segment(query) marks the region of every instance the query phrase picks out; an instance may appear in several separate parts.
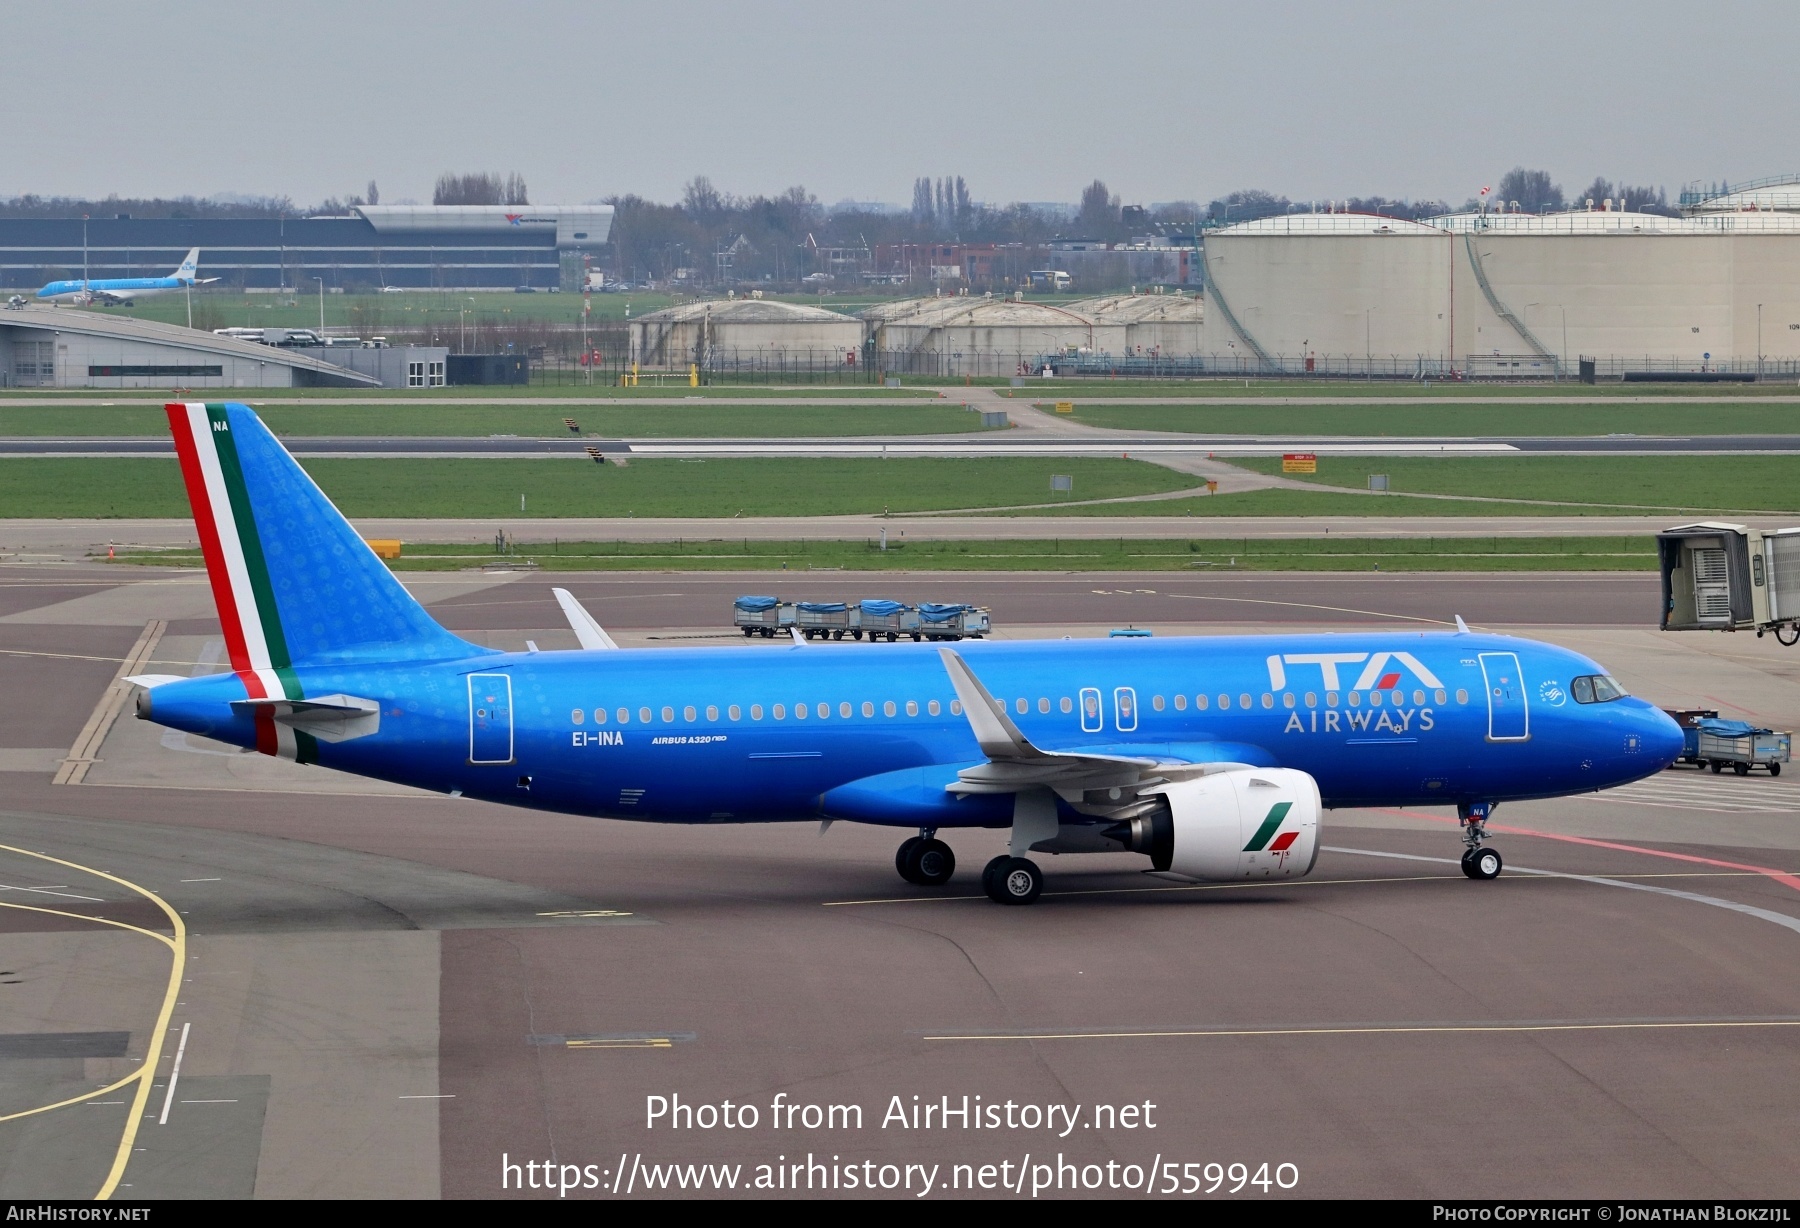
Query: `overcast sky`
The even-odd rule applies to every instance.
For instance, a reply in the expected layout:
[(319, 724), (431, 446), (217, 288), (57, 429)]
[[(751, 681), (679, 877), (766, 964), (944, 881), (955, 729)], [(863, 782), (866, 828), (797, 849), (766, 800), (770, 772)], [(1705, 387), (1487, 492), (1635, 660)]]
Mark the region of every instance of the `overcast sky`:
[(816, 2), (349, 0), (260, 3), (39, 0), (4, 7), (6, 60), (15, 70), (0, 104), (0, 195), (286, 194), (304, 205), (378, 181), (384, 200), (428, 199), (443, 170), (521, 172), (536, 203), (580, 202), (626, 191), (671, 201), (695, 173), (736, 194), (771, 193), (801, 183), (828, 204), (844, 197), (906, 203), (915, 176), (963, 174), (978, 201), (1071, 200), (1097, 175), (1128, 203), (1211, 197), (1255, 186), (1303, 200), (1374, 194), (1463, 200), (1516, 164), (1545, 168), (1571, 192), (1596, 176), (1671, 189), (1690, 179), (1743, 178), (1795, 170), (1800, 93), (1792, 87), (1800, 9), (1792, 0), (1362, 4), (1314, 0), (1213, 3), (921, 0), (876, 5)]

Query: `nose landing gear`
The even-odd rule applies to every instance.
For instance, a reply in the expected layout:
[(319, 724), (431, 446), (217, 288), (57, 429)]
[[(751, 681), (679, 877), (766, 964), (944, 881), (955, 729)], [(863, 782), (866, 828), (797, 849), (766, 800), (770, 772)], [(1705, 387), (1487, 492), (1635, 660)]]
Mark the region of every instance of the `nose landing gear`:
[(1492, 812), (1493, 804), (1488, 802), (1475, 802), (1458, 804), (1458, 818), (1467, 847), (1460, 860), (1462, 872), (1471, 879), (1490, 880), (1498, 877), (1503, 867), (1503, 860), (1497, 851), (1482, 845), (1487, 836), (1485, 825)]
[(945, 842), (935, 839), (935, 828), (920, 828), (920, 835), (904, 841), (896, 852), (896, 868), (902, 878), (910, 883), (923, 886), (938, 886), (948, 882), (954, 874), (956, 861), (953, 851)]

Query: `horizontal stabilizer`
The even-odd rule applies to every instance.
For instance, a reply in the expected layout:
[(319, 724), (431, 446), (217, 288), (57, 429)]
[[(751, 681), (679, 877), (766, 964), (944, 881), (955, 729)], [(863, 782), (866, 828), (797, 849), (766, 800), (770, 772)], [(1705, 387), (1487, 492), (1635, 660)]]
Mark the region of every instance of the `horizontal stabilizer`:
[(553, 588), (552, 592), (576, 636), (583, 650), (615, 650), (619, 647), (572, 594), (564, 588)]
[(130, 675), (124, 679), (128, 683), (149, 689), (173, 682), (186, 681), (186, 677), (179, 675), (153, 674)]
[(232, 702), (232, 709), (241, 712), (269, 711), (276, 722), (309, 734), (324, 742), (342, 742), (371, 735), (379, 732), (380, 702), (342, 693), (308, 699), (249, 699)]

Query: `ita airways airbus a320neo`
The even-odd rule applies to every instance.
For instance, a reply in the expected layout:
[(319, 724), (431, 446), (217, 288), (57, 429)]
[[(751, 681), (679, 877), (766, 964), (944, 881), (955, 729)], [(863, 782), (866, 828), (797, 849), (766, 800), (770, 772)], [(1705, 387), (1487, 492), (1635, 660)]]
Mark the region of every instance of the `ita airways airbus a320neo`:
[(557, 594), (582, 649), (509, 653), (471, 644), (436, 625), (246, 405), (169, 404), (168, 414), (227, 645), (230, 671), (199, 677), (138, 676), (137, 715), (175, 729), (308, 764), (462, 797), (608, 819), (666, 823), (849, 821), (908, 830), (896, 861), (907, 882), (936, 887), (952, 878), (955, 856), (937, 834), (948, 828), (1009, 829), (1010, 849), (987, 864), (982, 885), (997, 903), (1032, 903), (1044, 882), (1031, 853), (1138, 852), (1163, 873), (1198, 881), (1296, 879), (1315, 866), (1323, 810), (1340, 807), (1455, 806), (1470, 879), (1494, 879), (1503, 864), (1485, 829), (1496, 803), (1588, 793), (1642, 779), (1667, 767), (1683, 748), (1680, 728), (1581, 654), (1523, 639), (1455, 631), (905, 645), (859, 653), (806, 646), (621, 650), (566, 591)]

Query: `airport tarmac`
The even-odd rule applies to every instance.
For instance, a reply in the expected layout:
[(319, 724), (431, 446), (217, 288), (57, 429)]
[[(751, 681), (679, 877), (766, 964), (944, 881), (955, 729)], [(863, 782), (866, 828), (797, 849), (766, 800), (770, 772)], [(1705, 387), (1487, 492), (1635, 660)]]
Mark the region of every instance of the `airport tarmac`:
[[(1050, 888), (1033, 909), (1000, 909), (981, 897), (974, 875), (1003, 842), (999, 832), (948, 832), (963, 867), (940, 892), (905, 886), (891, 869), (898, 833), (848, 825), (656, 827), (537, 814), (359, 781), (177, 737), (130, 718), (118, 673), (217, 670), (219, 633), (200, 577), (62, 565), (0, 568), (0, 979), (0, 1197), (90, 1197), (117, 1173), (115, 1196), (503, 1196), (508, 1163), (572, 1165), (580, 1196), (673, 1195), (682, 1178), (753, 1185), (763, 1164), (845, 1190), (846, 1172), (943, 1194), (965, 1164), (970, 1181), (1100, 1180), (1084, 1197), (1159, 1165), (1247, 1165), (1307, 1196), (1793, 1197), (1800, 1150), (1790, 1122), (1800, 1074), (1800, 782), (1673, 771), (1605, 795), (1503, 807), (1494, 824), (1509, 870), (1491, 884), (1462, 878), (1453, 821), (1440, 811), (1332, 812), (1315, 874), (1293, 886), (1183, 886), (1146, 877), (1131, 855), (1045, 858)], [(1001, 636), (1091, 636), (1130, 622), (1162, 634), (1440, 625), (1455, 615), (1588, 651), (1637, 693), (1670, 706), (1708, 706), (1785, 729), (1800, 723), (1800, 653), (1750, 636), (1654, 633), (1655, 582), (1639, 576), (946, 576), (877, 578), (893, 596), (971, 595), (992, 607)], [(499, 647), (572, 646), (548, 589), (565, 582), (625, 645), (741, 644), (724, 624), (729, 598), (768, 577), (420, 574), (406, 579), (448, 627)], [(751, 1128), (646, 1126), (647, 1104), (677, 1096), (689, 1105), (755, 1106)], [(913, 1127), (912, 1107), (970, 1096), (1015, 1118), (993, 1129)], [(1057, 1106), (1057, 1127), (1026, 1124), (1024, 1106)], [(844, 643), (807, 651), (871, 653), (917, 648)], [(850, 577), (807, 574), (777, 581), (798, 588)], [(804, 1106), (777, 1129), (770, 1107)], [(667, 1164), (725, 1165), (696, 1175)]]

